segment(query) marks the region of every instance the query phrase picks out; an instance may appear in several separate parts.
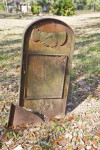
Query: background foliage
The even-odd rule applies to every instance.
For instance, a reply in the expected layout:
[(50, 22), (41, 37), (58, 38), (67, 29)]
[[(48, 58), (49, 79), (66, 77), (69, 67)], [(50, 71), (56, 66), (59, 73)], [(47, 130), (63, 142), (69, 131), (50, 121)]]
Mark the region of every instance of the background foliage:
[(42, 6), (38, 6), (32, 5), (31, 8), (31, 12), (34, 14), (39, 14), (41, 7)]
[(3, 2), (2, 4), (0, 1), (0, 10), (4, 10)]
[(75, 6), (72, 1), (73, 0), (56, 0), (53, 6), (53, 13), (56, 15), (69, 16), (75, 14)]
[[(55, 1), (47, 0), (20, 0), (21, 3), (27, 2), (30, 3), (31, 8), (32, 6), (31, 10), (33, 14), (39, 14), (40, 7), (41, 5), (41, 11), (43, 12), (52, 13), (56, 15), (69, 16), (76, 14), (75, 13), (75, 11), (80, 10), (98, 11), (100, 11), (100, 0), (53, 0)], [(13, 4), (16, 9), (15, 4), (16, 3), (12, 4), (11, 1), (12, 0), (0, 0), (0, 10), (4, 10), (8, 12), (9, 7), (8, 7), (9, 5), (13, 6)]]
[(100, 0), (86, 0), (87, 6), (90, 6), (88, 7), (93, 6), (95, 12), (96, 8), (98, 10), (100, 10)]

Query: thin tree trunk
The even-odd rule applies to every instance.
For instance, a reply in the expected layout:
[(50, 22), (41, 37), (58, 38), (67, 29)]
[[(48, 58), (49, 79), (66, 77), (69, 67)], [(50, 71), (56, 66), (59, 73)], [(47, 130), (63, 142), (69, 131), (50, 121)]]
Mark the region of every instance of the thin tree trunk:
[(8, 9), (7, 0), (5, 0), (4, 3), (6, 11), (8, 12)]
[(95, 13), (95, 3), (93, 6), (94, 11)]

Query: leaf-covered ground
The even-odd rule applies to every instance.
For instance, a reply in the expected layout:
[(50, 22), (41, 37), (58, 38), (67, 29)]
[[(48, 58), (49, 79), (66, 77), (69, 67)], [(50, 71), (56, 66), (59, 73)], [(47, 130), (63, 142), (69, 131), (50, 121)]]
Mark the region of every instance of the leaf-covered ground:
[(0, 148), (4, 150), (8, 149), (11, 150), (15, 149), (16, 150), (53, 150), (100, 150), (100, 82), (100, 33), (100, 13), (90, 14), (86, 14), (78, 15), (71, 17), (54, 17), (60, 19), (66, 22), (71, 26), (75, 33), (75, 49), (74, 53), (69, 92), (66, 113), (64, 117), (59, 115), (54, 118), (46, 118), (44, 124), (27, 124), (7, 129), (6, 124), (8, 120), (9, 112), (11, 103), (18, 104), (19, 72), (20, 74), (21, 49), (22, 35), (25, 28), (29, 23), (38, 18), (45, 17), (43, 16), (33, 17), (32, 15), (24, 16), (17, 14), (18, 15), (13, 15), (1, 13), (0, 16)]

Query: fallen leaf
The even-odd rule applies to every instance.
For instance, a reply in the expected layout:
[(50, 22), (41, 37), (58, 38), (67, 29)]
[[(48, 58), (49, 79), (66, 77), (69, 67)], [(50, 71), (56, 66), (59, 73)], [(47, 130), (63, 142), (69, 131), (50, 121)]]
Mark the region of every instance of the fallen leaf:
[(18, 130), (16, 128), (13, 132), (16, 134), (18, 134)]
[(92, 144), (91, 146), (93, 150), (97, 150)]
[(69, 143), (72, 141), (72, 138), (70, 138), (68, 139)]
[(30, 137), (32, 138), (27, 139), (27, 141), (36, 141), (36, 138), (34, 137)]
[(66, 120), (69, 121), (71, 120), (74, 119), (74, 116), (70, 117)]
[(76, 137), (76, 140), (79, 142), (80, 141), (78, 137)]
[(5, 109), (5, 104), (4, 104), (1, 109), (1, 111), (2, 113)]
[(96, 133), (97, 136), (100, 137), (100, 133)]
[(20, 68), (17, 68), (17, 72), (20, 72)]
[(62, 141), (63, 139), (64, 138), (60, 138), (56, 141)]
[(83, 117), (86, 119), (90, 119), (90, 117), (88, 116)]
[(22, 129), (27, 129), (28, 128), (28, 124), (21, 124), (21, 126), (19, 126), (21, 130)]
[(34, 126), (37, 127), (41, 127), (42, 123), (34, 123)]
[(13, 126), (9, 126), (9, 129), (13, 129), (15, 127)]
[(51, 121), (56, 122), (54, 119), (50, 118), (48, 119)]
[(8, 126), (7, 122), (4, 126), (6, 129)]
[(60, 119), (56, 118), (55, 119), (56, 121), (60, 121)]
[(33, 137), (35, 137), (35, 134), (32, 132), (30, 132), (30, 136)]
[[(87, 98), (87, 101), (91, 101), (91, 98)], [(86, 119), (88, 119), (87, 117)]]
[(81, 145), (82, 149), (83, 148), (87, 145), (82, 144), (84, 145)]
[(51, 144), (53, 145), (57, 145), (57, 141), (55, 141)]
[(27, 129), (29, 127), (21, 127), (21, 129)]
[(93, 141), (93, 144), (97, 144), (97, 141)]
[(85, 138), (82, 140), (86, 143), (88, 140), (89, 139)]
[(97, 89), (95, 90), (95, 94), (99, 94), (100, 91)]
[(86, 128), (84, 124), (82, 127), (83, 130)]
[(21, 126), (25, 126), (25, 127), (29, 125), (27, 124), (21, 124)]
[(15, 57), (14, 60), (16, 60), (16, 61), (20, 59), (19, 57)]
[(42, 150), (42, 147), (38, 145), (34, 145), (33, 148), (36, 149)]
[[(72, 146), (66, 146), (66, 150), (73, 150)], [(77, 150), (78, 150), (78, 149), (77, 148)]]
[(2, 68), (6, 67), (5, 66), (5, 65), (6, 64), (2, 65)]
[(100, 73), (97, 73), (94, 75), (99, 76), (100, 76)]
[(18, 65), (17, 64), (16, 69), (20, 68), (20, 65)]

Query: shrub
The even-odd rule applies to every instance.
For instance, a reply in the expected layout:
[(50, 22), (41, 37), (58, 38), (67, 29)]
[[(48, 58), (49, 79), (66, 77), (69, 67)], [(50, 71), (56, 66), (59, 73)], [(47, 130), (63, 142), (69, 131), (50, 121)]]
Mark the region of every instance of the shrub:
[(34, 14), (39, 14), (39, 10), (41, 9), (41, 6), (31, 5), (31, 12)]
[(53, 5), (53, 13), (56, 15), (69, 16), (75, 14), (75, 10), (76, 8), (74, 4), (73, 5), (72, 0), (56, 0), (54, 4)]
[(0, 1), (0, 10), (4, 10), (4, 7), (2, 3)]
[(100, 0), (88, 0), (86, 1), (88, 6), (90, 6), (95, 10), (93, 11), (97, 10), (100, 10)]

